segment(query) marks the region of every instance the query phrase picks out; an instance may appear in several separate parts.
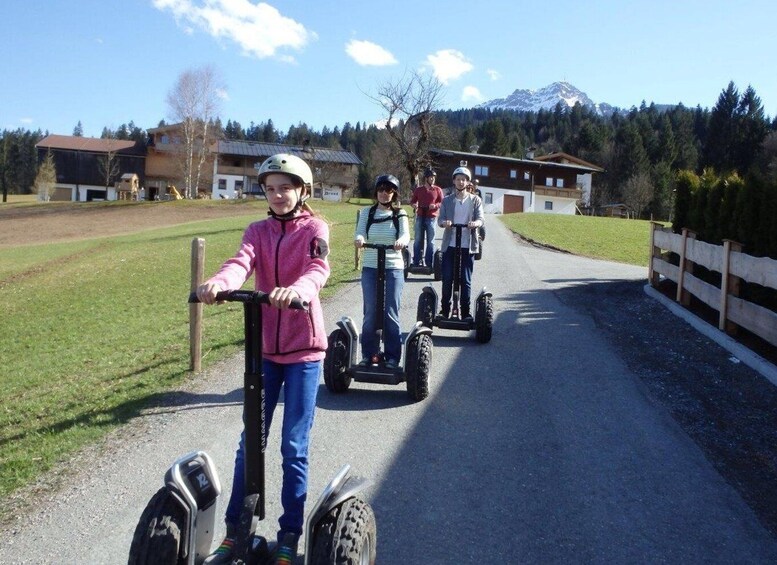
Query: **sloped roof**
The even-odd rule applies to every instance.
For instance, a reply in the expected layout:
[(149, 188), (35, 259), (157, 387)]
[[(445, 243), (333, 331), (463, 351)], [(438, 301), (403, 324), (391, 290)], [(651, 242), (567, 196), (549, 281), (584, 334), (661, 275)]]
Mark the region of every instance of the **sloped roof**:
[(220, 155), (234, 155), (263, 158), (280, 153), (288, 153), (301, 158), (306, 161), (327, 162), (356, 165), (363, 164), (358, 157), (350, 151), (335, 149), (314, 147), (310, 146), (306, 148), (299, 146), (272, 143), (236, 140), (219, 140), (217, 150)]
[(594, 165), (586, 166), (586, 165), (571, 163), (560, 163), (552, 161), (545, 161), (534, 159), (522, 159), (510, 157), (449, 150), (434, 148), (429, 152), (445, 155), (463, 158), (469, 161), (473, 161), (479, 159), (486, 159), (509, 162), (519, 164), (540, 166), (547, 165), (551, 165), (555, 167), (572, 169), (576, 171), (595, 172), (599, 172), (603, 170)]
[(596, 165), (574, 156), (564, 152), (556, 152), (545, 155), (534, 157), (534, 160), (543, 161), (547, 161), (559, 163), (561, 158), (574, 163), (586, 166), (599, 171), (603, 171), (604, 169)]
[(144, 153), (142, 145), (130, 140), (104, 139), (78, 136), (48, 135), (36, 144), (36, 147), (44, 148), (101, 153), (113, 152), (130, 153)]

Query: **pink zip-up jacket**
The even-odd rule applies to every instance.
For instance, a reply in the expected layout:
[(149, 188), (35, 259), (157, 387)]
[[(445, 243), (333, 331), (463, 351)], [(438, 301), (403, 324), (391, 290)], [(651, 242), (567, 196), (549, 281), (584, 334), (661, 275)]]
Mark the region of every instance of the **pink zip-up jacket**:
[(283, 364), (322, 360), (325, 356), (327, 341), (319, 293), (329, 276), (328, 252), (329, 231), (327, 223), (303, 210), (298, 216), (288, 220), (280, 220), (273, 217), (250, 224), (244, 233), (241, 245), (236, 255), (225, 262), (219, 271), (206, 282), (217, 283), (224, 290), (238, 290), (253, 273), (255, 277), (255, 289), (269, 293), (274, 287), (285, 287), (295, 290), (301, 299), (309, 303), (308, 312), (289, 309), (280, 309), (266, 305), (262, 305), (263, 358)]

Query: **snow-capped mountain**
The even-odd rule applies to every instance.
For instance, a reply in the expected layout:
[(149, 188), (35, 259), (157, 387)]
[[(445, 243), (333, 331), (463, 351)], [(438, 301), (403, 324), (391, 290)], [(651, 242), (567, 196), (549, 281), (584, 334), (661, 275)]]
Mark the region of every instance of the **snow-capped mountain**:
[(582, 105), (595, 109), (600, 114), (610, 114), (616, 109), (608, 103), (596, 103), (588, 97), (588, 95), (567, 82), (555, 82), (539, 90), (517, 89), (508, 97), (491, 100), (478, 105), (479, 108), (500, 109), (508, 109), (518, 111), (529, 111), (536, 112), (541, 109), (552, 110), (559, 102), (569, 107), (573, 107), (578, 102)]

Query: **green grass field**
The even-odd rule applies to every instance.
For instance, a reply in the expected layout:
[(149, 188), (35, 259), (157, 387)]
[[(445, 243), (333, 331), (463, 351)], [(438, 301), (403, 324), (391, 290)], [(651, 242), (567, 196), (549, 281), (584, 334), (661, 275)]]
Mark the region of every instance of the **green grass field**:
[[(0, 386), (0, 497), (5, 497), (113, 428), (136, 417), (141, 409), (165, 392), (185, 386), (185, 380), (197, 377), (189, 373), (188, 306), (191, 240), (196, 237), (206, 238), (205, 275), (209, 276), (237, 249), (245, 226), (259, 215), (212, 220), (121, 236), (54, 244), (0, 249), (0, 367), (4, 368)], [(639, 264), (647, 264), (648, 222), (525, 214), (500, 217), (512, 229), (532, 239), (580, 254)], [(341, 282), (359, 276), (354, 269), (353, 231), (359, 205), (316, 202), (314, 207), (330, 224), (332, 276), (322, 296), (335, 292)], [(203, 365), (207, 366), (241, 349), (242, 317), (236, 304), (204, 309)]]
[(547, 214), (535, 214), (519, 213), (500, 216), (505, 225), (514, 232), (534, 242), (570, 252), (582, 256), (631, 264), (647, 266), (649, 257), (650, 221), (586, 216), (566, 216)]

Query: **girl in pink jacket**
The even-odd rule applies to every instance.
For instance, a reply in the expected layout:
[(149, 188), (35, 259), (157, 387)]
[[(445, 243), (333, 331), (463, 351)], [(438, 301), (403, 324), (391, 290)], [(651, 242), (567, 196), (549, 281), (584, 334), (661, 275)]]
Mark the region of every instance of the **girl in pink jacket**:
[[(198, 288), (197, 294), (202, 303), (213, 304), (218, 291), (239, 289), (253, 273), (256, 289), (270, 294), (271, 306), (265, 306), (262, 313), (263, 367), (265, 378), (266, 427), (268, 433), (281, 388), (284, 387), (284, 408), (281, 438), (283, 481), (281, 495), (283, 513), (279, 520), (277, 555), (294, 558), (304, 519), (304, 506), (307, 490), (309, 434), (312, 426), (322, 361), (327, 347), (327, 338), (318, 294), (329, 276), (328, 251), (328, 224), (314, 215), (305, 201), (312, 191), (312, 171), (301, 158), (287, 154), (278, 154), (267, 159), (259, 168), (259, 183), (263, 185), (270, 208), (270, 218), (249, 225), (236, 255), (224, 263), (220, 270)], [(219, 548), (205, 560), (206, 564), (231, 563), (236, 529), (245, 493), (244, 460), (245, 433), (243, 431), (236, 454), (232, 490), (225, 518), (227, 534)], [(295, 297), (310, 303), (307, 312), (287, 308)]]

